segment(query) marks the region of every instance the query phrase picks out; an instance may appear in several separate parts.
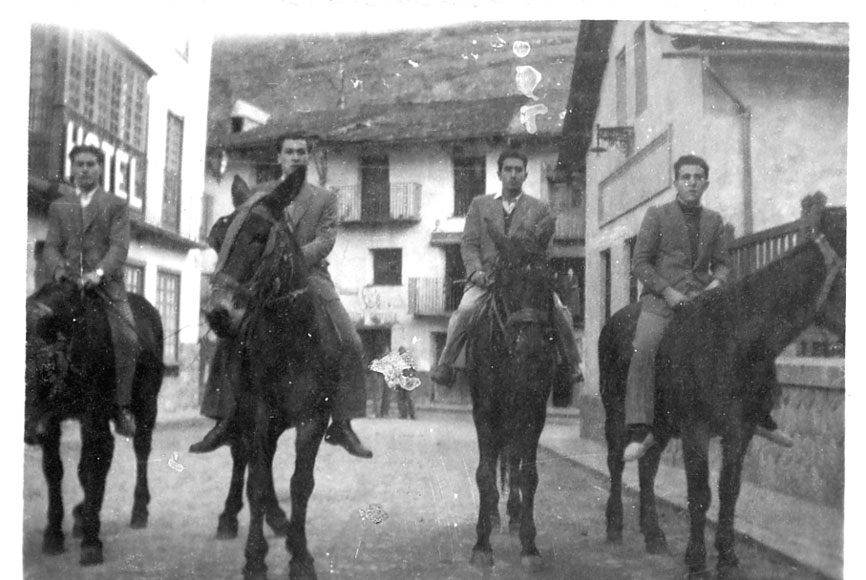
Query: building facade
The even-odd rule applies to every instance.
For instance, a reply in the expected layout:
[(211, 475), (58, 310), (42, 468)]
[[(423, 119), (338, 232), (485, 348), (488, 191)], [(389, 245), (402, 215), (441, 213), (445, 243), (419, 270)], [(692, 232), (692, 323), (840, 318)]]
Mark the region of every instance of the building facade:
[(251, 184), (272, 179), (279, 171), (276, 160), (280, 134), (301, 130), (318, 136), (307, 180), (339, 191), (341, 221), (337, 242), (328, 259), (329, 269), (341, 298), (362, 337), (368, 361), (402, 346), (414, 356), (423, 385), (416, 397), (468, 401), (468, 390), (459, 383), (456, 390), (436, 390), (424, 376), (435, 364), (444, 345), (448, 317), (459, 302), (465, 276), (459, 249), (466, 212), (473, 197), (500, 191), (496, 158), (507, 146), (518, 145), (529, 157), (526, 193), (552, 203), (558, 217), (552, 259), (557, 269), (560, 293), (573, 310), (577, 336), (582, 337), (583, 209), (581, 192), (555, 178), (558, 127), (551, 122), (549, 130), (527, 133), (519, 112), (527, 99), (519, 97), (474, 102), (418, 103), (359, 113), (313, 115), (223, 138), (218, 146), (212, 141), (214, 168), (224, 159), (224, 174), (209, 170), (206, 188), (216, 208), (209, 220), (231, 212), (230, 185), (234, 174)]
[(73, 29), (50, 25), (34, 25), (31, 30), (29, 151), (28, 170), (27, 291), (29, 295), (47, 279), (40, 260), (46, 232), (48, 204), (71, 186), (69, 152), (75, 144), (93, 144), (105, 153), (103, 189), (127, 201), (131, 219), (131, 240), (125, 273), (128, 290), (144, 295), (160, 312), (166, 336), (164, 359), (168, 368), (160, 400), (161, 410), (171, 410), (198, 405), (200, 250), (201, 208), (211, 41), (207, 35), (193, 31), (189, 36), (168, 38), (162, 43), (139, 45), (103, 31)]
[[(646, 208), (674, 200), (672, 164), (681, 154), (696, 153), (710, 164), (710, 185), (702, 204), (720, 212), (739, 238), (799, 219), (801, 198), (818, 190), (825, 192), (831, 205), (846, 205), (848, 82), (848, 36), (845, 24), (637, 22), (619, 21), (614, 28), (596, 116), (596, 136), (587, 156), (586, 336), (597, 337), (607, 317), (639, 296), (639, 284), (630, 274), (631, 250)], [(586, 350), (590, 377), (598, 377), (596, 344), (589, 340)], [(597, 394), (597, 380), (590, 380), (588, 394)]]

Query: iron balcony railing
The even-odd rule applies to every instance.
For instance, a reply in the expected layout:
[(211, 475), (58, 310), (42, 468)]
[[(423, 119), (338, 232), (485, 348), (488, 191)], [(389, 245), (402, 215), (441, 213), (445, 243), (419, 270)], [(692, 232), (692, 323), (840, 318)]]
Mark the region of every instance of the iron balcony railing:
[(462, 296), (465, 282), (461, 280), (452, 280), (440, 278), (428, 278), (409, 278), (408, 291), (408, 297), (409, 313), (415, 316), (447, 316), (457, 307)]
[(387, 192), (378, 191), (374, 188), (362, 188), (360, 184), (356, 184), (337, 186), (339, 193), (339, 205), (340, 219), (342, 223), (375, 223), (409, 221), (414, 223), (421, 220), (421, 200), (422, 184), (412, 182), (398, 182), (389, 184)]

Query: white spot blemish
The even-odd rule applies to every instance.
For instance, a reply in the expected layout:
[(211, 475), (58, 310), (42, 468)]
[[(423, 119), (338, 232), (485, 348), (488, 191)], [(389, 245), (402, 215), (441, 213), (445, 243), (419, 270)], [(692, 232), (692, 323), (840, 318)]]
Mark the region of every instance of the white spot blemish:
[(172, 457), (169, 458), (168, 463), (169, 467), (173, 469), (178, 472), (182, 472), (184, 470), (184, 466), (178, 462), (179, 456), (178, 452), (172, 452)]
[(491, 43), (491, 47), (495, 49), (498, 49), (503, 47), (506, 45), (506, 41), (498, 35), (497, 35), (496, 39), (492, 42)]
[(538, 70), (531, 66), (517, 66), (515, 78), (518, 90), (524, 95), (538, 101), (538, 97), (534, 95), (534, 91), (542, 79), (542, 75)]
[(408, 59), (407, 61), (413, 68), (417, 68), (421, 65), (419, 63), (411, 59)]
[(520, 108), (520, 121), (525, 127), (527, 132), (534, 135), (537, 131), (537, 127), (535, 117), (538, 115), (547, 113), (548, 109), (545, 104), (535, 104), (531, 105), (525, 105)]
[(525, 41), (514, 41), (512, 48), (514, 54), (520, 58), (526, 57), (531, 51), (531, 47), (529, 43)]
[(479, 57), (479, 55), (475, 53), (471, 53), (471, 55), (473, 58), (473, 59), (477, 61)]

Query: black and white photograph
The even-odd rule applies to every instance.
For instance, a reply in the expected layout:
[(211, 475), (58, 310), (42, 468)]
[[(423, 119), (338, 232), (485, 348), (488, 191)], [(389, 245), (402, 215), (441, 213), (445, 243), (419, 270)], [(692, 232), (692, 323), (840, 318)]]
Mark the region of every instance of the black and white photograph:
[(858, 554), (860, 396), (846, 389), (847, 320), (848, 188), (857, 171), (857, 73), (850, 49), (858, 24), (844, 5), (663, 3), (611, 5), (507, 0), (323, 0), (95, 2), (78, 5), (42, 0), (14, 19), (8, 47), (15, 191), (10, 241), (12, 280), (27, 279), (10, 301), (27, 307), (7, 328), (13, 365), (6, 436), (10, 461), (7, 561), (12, 577), (30, 580), (531, 580), (854, 580), (866, 557)]

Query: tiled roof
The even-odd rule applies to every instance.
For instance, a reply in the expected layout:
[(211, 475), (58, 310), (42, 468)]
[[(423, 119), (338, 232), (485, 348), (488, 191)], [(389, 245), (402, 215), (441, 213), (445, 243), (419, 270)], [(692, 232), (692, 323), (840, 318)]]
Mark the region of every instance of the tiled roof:
[(706, 39), (728, 39), (753, 43), (770, 43), (788, 45), (809, 45), (817, 47), (849, 47), (849, 29), (847, 23), (833, 22), (814, 23), (810, 22), (769, 22), (747, 21), (701, 21), (697, 22), (681, 21), (654, 21), (653, 25), (656, 30), (664, 34), (681, 37), (694, 37)]
[[(527, 127), (521, 120), (520, 113), (522, 105), (532, 106), (536, 102), (519, 94), (505, 97), (467, 101), (438, 101), (423, 103), (399, 103), (367, 106), (355, 111), (322, 111), (296, 114), (243, 133), (223, 136), (210, 144), (231, 148), (257, 147), (274, 141), (287, 132), (303, 132), (315, 134), (331, 143), (406, 141), (439, 141), (491, 136), (524, 136), (528, 134)], [(535, 116), (535, 135), (548, 136), (561, 134), (567, 94), (561, 95), (551, 95), (537, 103), (547, 107), (546, 113)]]

